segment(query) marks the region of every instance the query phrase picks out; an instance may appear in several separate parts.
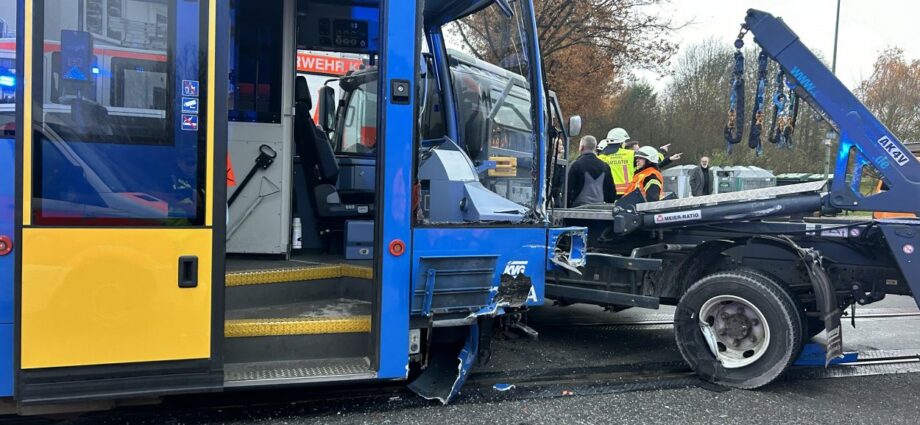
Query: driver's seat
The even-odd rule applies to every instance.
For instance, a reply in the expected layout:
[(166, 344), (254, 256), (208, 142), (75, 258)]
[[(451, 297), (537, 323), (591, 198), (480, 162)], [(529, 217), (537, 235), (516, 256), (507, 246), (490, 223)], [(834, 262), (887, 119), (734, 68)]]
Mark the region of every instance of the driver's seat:
[(339, 217), (346, 218), (369, 217), (373, 215), (373, 202), (363, 203), (347, 203), (348, 199), (343, 200), (335, 185), (339, 173), (339, 169), (333, 148), (324, 132), (317, 128), (311, 116), (312, 100), (306, 78), (298, 75), (295, 85), (294, 140), (309, 192), (313, 201), (314, 211), (318, 218), (328, 218)]

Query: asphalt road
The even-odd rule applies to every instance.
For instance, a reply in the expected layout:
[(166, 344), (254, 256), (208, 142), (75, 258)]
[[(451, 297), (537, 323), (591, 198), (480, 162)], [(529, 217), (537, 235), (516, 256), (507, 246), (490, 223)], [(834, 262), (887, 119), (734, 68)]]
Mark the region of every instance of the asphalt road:
[[(477, 367), (463, 393), (448, 407), (422, 400), (397, 385), (390, 385), (367, 396), (352, 388), (338, 387), (171, 397), (161, 405), (94, 413), (62, 421), (75, 424), (313, 424), (462, 424), (725, 423), (920, 423), (920, 361), (901, 366), (858, 369), (875, 375), (814, 379), (813, 373), (824, 369), (801, 369), (787, 378), (756, 391), (728, 390), (706, 384), (680, 371), (682, 363), (669, 325), (623, 326), (622, 322), (667, 320), (671, 310), (652, 311), (633, 309), (617, 313), (606, 312), (597, 307), (579, 305), (566, 307), (545, 307), (530, 313), (529, 324), (541, 333), (538, 343), (509, 335), (494, 342), (492, 360), (488, 365)], [(858, 319), (854, 330), (847, 318), (844, 322), (844, 343), (847, 351), (914, 350), (920, 354), (920, 316), (876, 320)], [(591, 372), (579, 372), (580, 380), (528, 385), (527, 378), (547, 370), (562, 371), (628, 371), (622, 378), (591, 378)], [(858, 316), (864, 313), (917, 312), (912, 298), (890, 297), (883, 302), (856, 311)], [(491, 387), (494, 382), (516, 384), (516, 388), (501, 393)], [(679, 373), (659, 377), (656, 371), (675, 367)], [(45, 421), (13, 419), (17, 422), (34, 423)]]

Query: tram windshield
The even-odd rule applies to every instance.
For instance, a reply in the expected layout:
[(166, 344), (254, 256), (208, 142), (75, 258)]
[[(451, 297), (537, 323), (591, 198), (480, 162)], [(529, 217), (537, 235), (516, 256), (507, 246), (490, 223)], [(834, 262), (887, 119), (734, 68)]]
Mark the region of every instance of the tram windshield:
[(523, 7), (523, 2), (497, 2), (486, 8), (448, 24), (443, 28), (450, 64), (450, 75), (458, 116), (458, 139), (477, 167), (480, 181), (486, 188), (519, 206), (524, 221), (533, 219), (539, 191), (539, 144), (541, 136), (533, 124), (536, 110), (542, 110), (534, 106), (531, 90), (534, 85), (531, 78), (528, 14)]

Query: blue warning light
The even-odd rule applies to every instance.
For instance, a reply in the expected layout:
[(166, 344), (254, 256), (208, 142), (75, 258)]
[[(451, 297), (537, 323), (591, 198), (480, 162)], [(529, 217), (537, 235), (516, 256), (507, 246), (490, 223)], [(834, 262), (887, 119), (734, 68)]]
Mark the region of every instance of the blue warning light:
[(100, 73), (100, 68), (96, 66), (93, 66), (91, 69), (92, 74), (97, 75), (101, 74)]
[(16, 82), (15, 81), (15, 77), (13, 76), (0, 76), (0, 86), (9, 87), (14, 87)]

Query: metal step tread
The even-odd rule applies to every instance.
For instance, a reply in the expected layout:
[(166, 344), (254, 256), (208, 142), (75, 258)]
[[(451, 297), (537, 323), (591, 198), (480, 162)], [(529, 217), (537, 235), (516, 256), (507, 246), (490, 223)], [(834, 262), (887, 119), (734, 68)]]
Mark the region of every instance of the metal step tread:
[(316, 359), (306, 360), (281, 361), (246, 363), (229, 363), (224, 365), (225, 382), (227, 386), (238, 386), (260, 384), (272, 384), (316, 382), (351, 379), (373, 379), (376, 375), (370, 366), (369, 358), (364, 357), (352, 358)]
[(225, 287), (289, 282), (306, 281), (347, 277), (370, 280), (373, 276), (373, 268), (346, 264), (320, 264), (311, 266), (268, 269), (255, 269), (226, 272)]
[[(312, 335), (351, 333), (369, 333), (371, 328), (370, 303), (365, 301), (349, 300), (338, 307), (330, 304), (326, 311), (317, 309), (322, 304), (314, 303), (297, 303), (268, 307), (245, 309), (227, 313), (229, 318), (225, 320), (224, 333), (226, 338), (238, 338), (272, 336)], [(264, 316), (252, 316), (259, 312)]]

